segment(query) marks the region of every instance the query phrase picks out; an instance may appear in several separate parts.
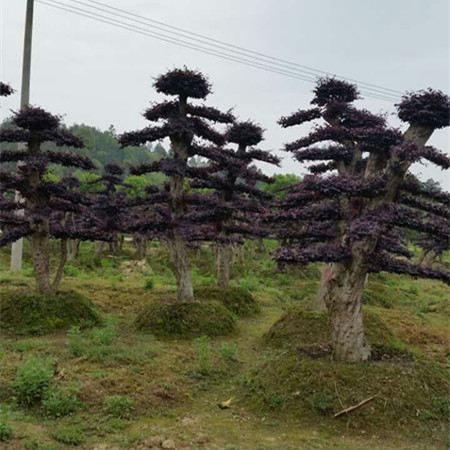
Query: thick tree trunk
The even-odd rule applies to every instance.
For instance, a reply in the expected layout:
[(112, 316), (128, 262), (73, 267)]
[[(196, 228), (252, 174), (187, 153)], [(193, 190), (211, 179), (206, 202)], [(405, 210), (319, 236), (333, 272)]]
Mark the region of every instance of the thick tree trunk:
[(263, 239), (260, 237), (259, 236), (256, 240), (257, 252), (261, 254), (267, 253), (267, 250), (264, 243)]
[(67, 243), (67, 251), (68, 249), (67, 261), (77, 260), (79, 255), (80, 240), (78, 239), (69, 239)]
[(194, 301), (193, 286), (191, 277), (186, 244), (185, 239), (175, 233), (173, 233), (171, 238), (168, 239), (168, 244), (170, 259), (173, 266), (177, 283), (177, 297), (180, 302), (190, 302)]
[(142, 260), (146, 259), (147, 255), (147, 249), (148, 239), (144, 236), (140, 235), (136, 235), (134, 239), (134, 243), (136, 246), (136, 251), (134, 257), (137, 260)]
[(370, 349), (365, 337), (364, 333), (362, 309), (362, 294), (367, 270), (360, 258), (355, 258), (349, 264), (335, 264), (332, 269), (332, 273), (327, 273), (330, 278), (324, 286), (325, 290), (323, 297), (327, 308), (331, 329), (331, 339), (334, 355), (336, 359), (346, 361), (365, 361), (369, 359), (370, 355)]
[(229, 287), (230, 283), (230, 268), (231, 252), (231, 248), (230, 244), (219, 244), (217, 247), (217, 274), (218, 286), (223, 287)]
[(327, 309), (325, 301), (325, 297), (327, 292), (327, 284), (333, 271), (333, 265), (328, 265), (323, 272), (322, 275), (318, 291), (312, 303), (312, 310), (319, 312), (326, 311)]
[(60, 257), (58, 268), (53, 281), (51, 287), (53, 291), (57, 291), (59, 287), (64, 272), (64, 268), (68, 259), (68, 239), (61, 239), (60, 244), (61, 244)]
[[(50, 246), (48, 233), (43, 230), (33, 233), (31, 236), (31, 247), (33, 256), (34, 272), (37, 290), (43, 294), (51, 292), (50, 278), (49, 274), (50, 252)], [(48, 230), (48, 224), (46, 224), (47, 228)], [(45, 229), (45, 223), (43, 227)]]
[(104, 242), (102, 241), (98, 243), (97, 246), (95, 253), (95, 259), (99, 259), (101, 258), (104, 245)]

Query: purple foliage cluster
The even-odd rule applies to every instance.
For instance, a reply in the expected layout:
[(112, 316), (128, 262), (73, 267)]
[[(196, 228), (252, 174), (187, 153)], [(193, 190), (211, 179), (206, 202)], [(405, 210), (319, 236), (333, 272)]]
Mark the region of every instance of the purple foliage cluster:
[[(39, 107), (27, 107), (14, 113), (11, 127), (2, 129), (0, 134), (1, 142), (11, 142), (24, 141), (27, 145), (25, 150), (3, 150), (0, 155), (0, 163), (11, 162), (16, 163), (15, 172), (3, 170), (0, 179), (2, 214), (2, 221), (5, 225), (1, 238), (2, 246), (20, 238), (44, 232), (50, 237), (61, 239), (75, 236), (79, 239), (109, 239), (101, 225), (93, 214), (92, 201), (81, 193), (79, 181), (74, 177), (64, 178), (57, 182), (45, 180), (50, 164), (79, 168), (85, 170), (92, 170), (96, 168), (89, 158), (78, 154), (60, 150), (43, 150), (41, 146), (43, 142), (52, 142), (57, 145), (80, 147), (82, 143), (80, 139), (61, 127), (59, 118)], [(14, 191), (20, 192), (21, 202), (14, 200)], [(21, 208), (24, 212), (23, 217), (16, 214)]]
[[(421, 235), (424, 247), (443, 248), (443, 242), (449, 242), (450, 231), (449, 194), (433, 186), (423, 184), (407, 172), (411, 164), (425, 159), (445, 169), (450, 167), (450, 157), (419, 139), (408, 140), (408, 136), (415, 136), (414, 132), (402, 134), (399, 130), (388, 128), (384, 117), (375, 115), (365, 110), (358, 110), (351, 103), (359, 97), (356, 87), (343, 81), (323, 78), (317, 85), (313, 102), (318, 107), (308, 111), (299, 111), (290, 116), (282, 118), (279, 123), (284, 127), (300, 124), (308, 120), (322, 119), (326, 124), (313, 127), (308, 135), (285, 145), (285, 150), (292, 152), (298, 161), (325, 161), (310, 167), (311, 175), (305, 176), (302, 182), (287, 191), (286, 197), (278, 203), (267, 218), (283, 243), (275, 258), (282, 263), (306, 263), (312, 261), (334, 262), (360, 260), (371, 271), (383, 270), (449, 281), (448, 273), (418, 266), (411, 261), (412, 255), (405, 243), (404, 229)], [(398, 107), (399, 117), (414, 127), (429, 127), (433, 130), (448, 125), (449, 103), (445, 94), (429, 90), (405, 96)]]
[(440, 91), (430, 89), (405, 95), (397, 106), (398, 112), (398, 117), (403, 121), (411, 124), (415, 124), (429, 127), (433, 129), (443, 128), (449, 126), (450, 118), (450, 104), (449, 97)]

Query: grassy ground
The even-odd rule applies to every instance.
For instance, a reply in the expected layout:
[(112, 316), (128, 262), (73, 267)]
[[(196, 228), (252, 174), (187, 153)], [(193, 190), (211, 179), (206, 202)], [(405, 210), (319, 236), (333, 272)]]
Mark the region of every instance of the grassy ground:
[[(2, 448), (47, 450), (75, 446), (100, 449), (121, 448), (148, 449), (152, 448), (252, 450), (287, 449), (421, 449), (448, 448), (448, 424), (450, 405), (448, 397), (449, 343), (449, 307), (448, 288), (441, 283), (382, 274), (371, 277), (365, 293), (366, 312), (381, 321), (377, 329), (387, 330), (389, 347), (377, 361), (368, 364), (344, 365), (333, 362), (327, 352), (306, 351), (300, 344), (320, 342), (326, 347), (326, 321), (316, 329), (311, 325), (281, 331), (295, 337), (292, 344), (268, 342), (268, 330), (272, 327), (272, 335), (280, 332), (280, 317), (306, 310), (317, 285), (319, 268), (315, 266), (278, 275), (274, 263), (248, 246), (244, 263), (236, 262), (232, 273), (235, 285), (249, 289), (260, 305), (260, 314), (237, 318), (237, 328), (230, 336), (213, 338), (158, 338), (135, 329), (134, 318), (149, 302), (173, 296), (174, 282), (164, 249), (159, 246), (151, 247), (146, 265), (127, 264), (132, 249), (126, 248), (122, 256), (94, 261), (92, 245), (83, 244), (80, 264), (69, 264), (61, 290), (75, 290), (92, 301), (103, 319), (103, 324), (94, 328), (74, 327), (42, 336), (0, 336), (0, 436)], [(32, 272), (28, 264), (19, 276), (7, 272), (7, 252), (1, 254), (0, 287), (2, 292), (19, 291), (33, 286)], [(211, 249), (193, 253), (193, 277), (197, 287), (214, 285), (214, 256)], [(336, 419), (333, 414), (372, 395), (378, 395), (375, 399), (353, 412)]]

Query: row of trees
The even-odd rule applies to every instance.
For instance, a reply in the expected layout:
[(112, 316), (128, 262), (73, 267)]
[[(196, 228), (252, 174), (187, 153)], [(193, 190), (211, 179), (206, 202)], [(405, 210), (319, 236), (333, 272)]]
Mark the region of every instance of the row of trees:
[[(405, 230), (414, 230), (424, 244), (440, 251), (448, 247), (449, 227), (448, 194), (418, 181), (408, 170), (414, 162), (426, 160), (447, 170), (450, 166), (449, 157), (426, 143), (435, 130), (449, 125), (449, 98), (441, 92), (431, 90), (405, 95), (397, 107), (398, 117), (410, 125), (406, 132), (390, 128), (383, 117), (354, 107), (359, 94), (355, 85), (333, 79), (320, 79), (314, 91), (313, 107), (279, 119), (280, 126), (289, 127), (312, 121), (321, 121), (308, 135), (284, 146), (299, 161), (320, 161), (310, 167), (310, 175), (274, 196), (261, 189), (261, 184), (274, 182), (251, 165), (255, 160), (278, 165), (279, 158), (255, 147), (263, 140), (263, 129), (253, 122), (239, 122), (230, 111), (223, 112), (195, 101), (206, 99), (212, 87), (201, 73), (184, 68), (171, 71), (157, 78), (153, 87), (170, 98), (147, 108), (143, 116), (153, 124), (141, 130), (125, 133), (117, 138), (122, 147), (137, 147), (169, 137), (171, 144), (170, 152), (161, 159), (131, 167), (130, 174), (162, 173), (169, 181), (161, 187), (148, 185), (143, 196), (126, 195), (123, 168), (114, 162), (106, 165), (102, 176), (92, 181), (91, 185), (102, 185), (102, 189), (82, 189), (74, 177), (66, 177), (57, 182), (45, 179), (49, 163), (92, 171), (94, 165), (86, 156), (40, 148), (44, 142), (80, 148), (81, 140), (61, 127), (59, 119), (39, 108), (29, 107), (14, 114), (11, 127), (0, 129), (1, 142), (26, 142), (27, 150), (2, 151), (1, 162), (18, 162), (15, 172), (1, 171), (3, 245), (26, 235), (31, 240), (38, 289), (43, 293), (56, 288), (60, 281), (59, 268), (53, 286), (49, 280), (49, 238), (61, 239), (60, 268), (64, 266), (69, 238), (115, 241), (119, 232), (135, 233), (148, 239), (165, 240), (177, 282), (178, 299), (182, 302), (195, 302), (187, 249), (189, 245), (209, 241), (218, 244), (218, 279), (221, 287), (229, 284), (230, 245), (248, 238), (273, 237), (281, 243), (275, 257), (280, 265), (327, 262), (316, 303), (327, 311), (330, 319), (332, 343), (336, 357), (345, 360), (367, 360), (371, 354), (365, 338), (361, 302), (364, 282), (369, 272), (387, 271), (437, 279), (449, 283), (449, 272), (412, 263), (405, 236)], [(190, 163), (195, 156), (209, 161), (200, 166)], [(13, 191), (21, 193), (22, 201), (13, 200)], [(3, 84), (2, 95), (9, 95), (12, 91)]]

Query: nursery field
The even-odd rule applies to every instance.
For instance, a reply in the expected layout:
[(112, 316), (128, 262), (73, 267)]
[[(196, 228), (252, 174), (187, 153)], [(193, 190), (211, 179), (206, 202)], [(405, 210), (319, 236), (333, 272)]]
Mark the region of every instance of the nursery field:
[[(151, 324), (149, 305), (174, 298), (176, 286), (164, 244), (151, 244), (146, 261), (133, 261), (131, 244), (126, 243), (120, 255), (95, 259), (95, 244), (82, 243), (79, 261), (68, 263), (60, 290), (61, 305), (75, 315), (81, 312), (79, 302), (95, 306), (78, 323), (68, 326), (58, 313), (51, 319), (55, 301), (42, 306), (43, 316), (35, 312), (27, 320), (25, 308), (17, 312), (10, 300), (32, 288), (34, 281), (30, 264), (18, 276), (8, 271), (8, 249), (1, 254), (0, 315), (2, 333), (0, 343), (0, 444), (5, 450), (20, 449), (50, 450), (75, 447), (90, 449), (203, 449), (207, 450), (332, 449), (447, 449), (450, 414), (449, 391), (449, 328), (450, 301), (447, 287), (441, 282), (385, 274), (371, 275), (364, 292), (365, 328), (374, 355), (369, 363), (347, 363), (332, 361), (326, 315), (309, 311), (320, 276), (319, 264), (279, 271), (270, 257), (272, 242), (267, 240), (264, 253), (247, 241), (243, 258), (232, 263), (232, 288), (216, 289), (214, 249), (206, 246), (190, 253), (196, 296), (203, 303), (223, 303), (230, 311), (229, 334), (214, 329), (214, 323), (206, 324), (204, 337), (188, 327), (180, 313), (181, 332), (170, 337), (165, 323)], [(366, 400), (365, 404), (335, 418), (334, 414)], [(31, 261), (27, 247), (24, 261)]]

